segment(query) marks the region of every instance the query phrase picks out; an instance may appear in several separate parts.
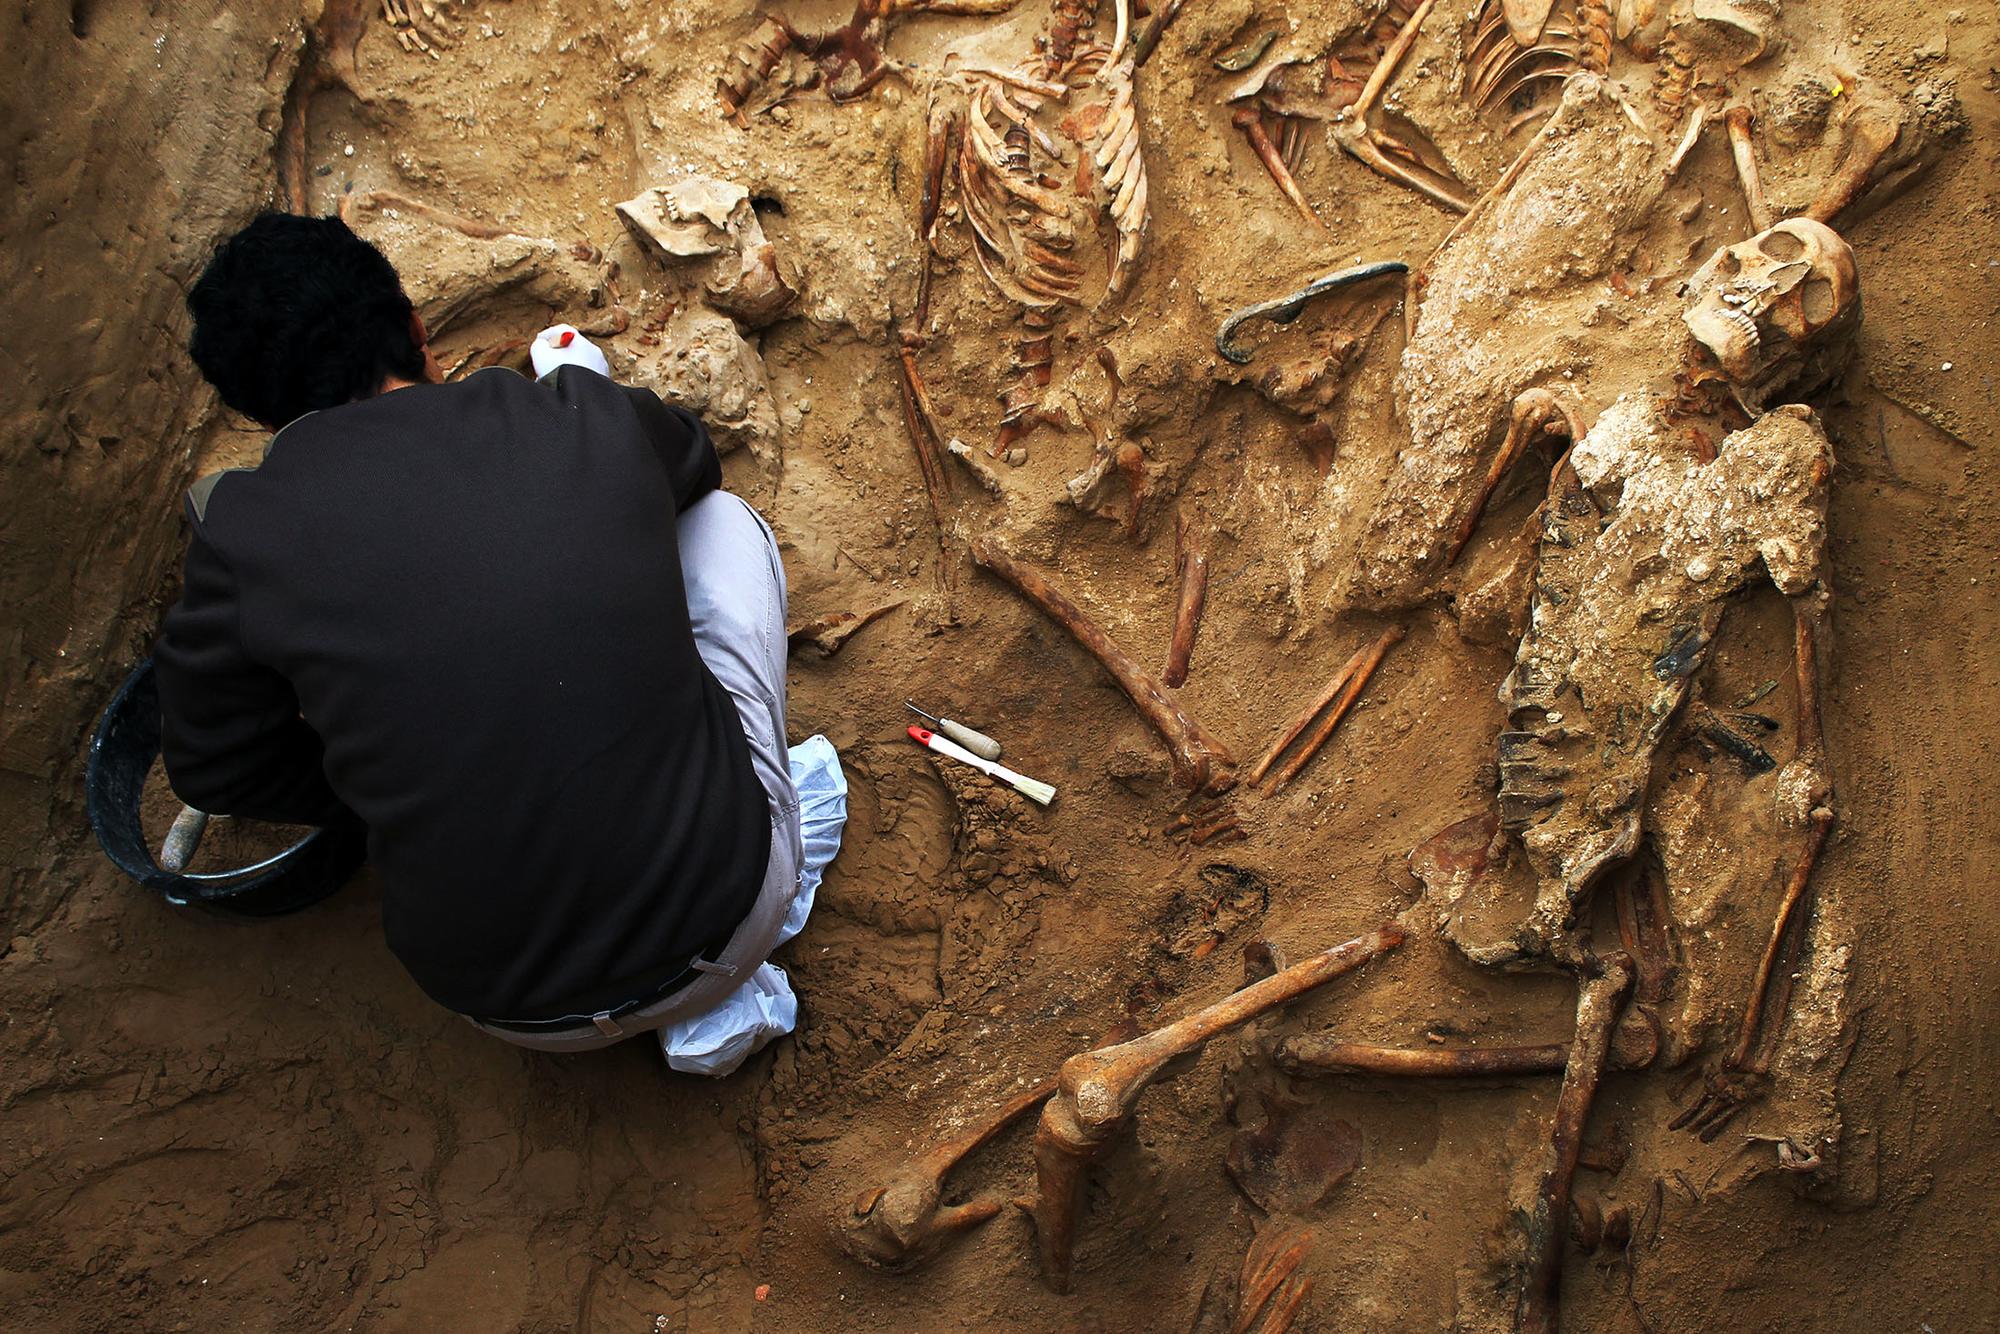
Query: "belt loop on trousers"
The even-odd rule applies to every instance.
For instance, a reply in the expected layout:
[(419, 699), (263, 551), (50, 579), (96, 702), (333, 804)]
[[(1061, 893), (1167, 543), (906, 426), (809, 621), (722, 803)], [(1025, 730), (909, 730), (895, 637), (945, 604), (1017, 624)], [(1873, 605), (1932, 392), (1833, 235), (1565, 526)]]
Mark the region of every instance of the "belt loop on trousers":
[(620, 1037), (624, 1035), (624, 1030), (612, 1016), (611, 1011), (602, 1011), (592, 1016), (591, 1021), (600, 1032), (610, 1037)]
[(692, 969), (709, 974), (721, 974), (733, 980), (738, 976), (739, 968), (735, 965), (696, 957), (689, 965)]

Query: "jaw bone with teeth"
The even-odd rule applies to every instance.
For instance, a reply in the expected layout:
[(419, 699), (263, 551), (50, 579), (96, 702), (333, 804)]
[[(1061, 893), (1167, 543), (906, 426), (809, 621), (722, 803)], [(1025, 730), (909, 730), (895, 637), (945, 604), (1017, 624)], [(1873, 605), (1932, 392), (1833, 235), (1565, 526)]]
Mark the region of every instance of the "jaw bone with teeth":
[(1682, 317), (1691, 333), (1716, 359), (1744, 408), (1754, 415), (1785, 396), (1797, 398), (1824, 386), (1839, 370), (1862, 312), (1854, 256), (1848, 244), (1827, 226), (1803, 217), (1788, 219), (1743, 242), (1718, 250), (1687, 284), (1689, 303)]

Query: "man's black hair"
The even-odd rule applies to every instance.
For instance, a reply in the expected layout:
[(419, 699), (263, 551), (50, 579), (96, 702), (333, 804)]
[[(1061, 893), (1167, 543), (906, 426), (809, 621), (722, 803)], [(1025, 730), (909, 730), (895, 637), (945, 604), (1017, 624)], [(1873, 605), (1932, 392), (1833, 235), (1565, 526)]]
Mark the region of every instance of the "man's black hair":
[(354, 234), (340, 219), (265, 213), (222, 243), (187, 297), (194, 324), (189, 351), (197, 366), (227, 404), (275, 430), (306, 413), (373, 395), (387, 376), (421, 381), (427, 356), (411, 333), (411, 304), (392, 265), (376, 247)]

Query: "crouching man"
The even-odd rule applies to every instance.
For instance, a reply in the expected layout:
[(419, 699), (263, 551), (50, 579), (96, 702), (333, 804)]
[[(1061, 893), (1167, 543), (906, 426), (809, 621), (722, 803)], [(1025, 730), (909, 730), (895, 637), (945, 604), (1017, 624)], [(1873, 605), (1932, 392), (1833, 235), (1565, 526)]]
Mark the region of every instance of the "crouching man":
[(497, 367), (445, 384), (421, 322), (387, 258), (337, 220), (265, 215), (223, 242), (190, 295), (193, 359), (225, 402), (276, 432), (259, 466), (207, 476), (190, 491), (185, 587), (156, 647), (165, 765), (176, 793), (205, 812), (314, 824), (360, 819), (382, 884), (387, 942), (421, 988), (489, 1034), (529, 1048), (577, 1052), (654, 1031), (676, 1067), (722, 1073), (794, 1021), (795, 999), (767, 955), (801, 926), (844, 819), (845, 785), (830, 745), (816, 737), (787, 753), (785, 580), (773, 534), (748, 503), (722, 490), (719, 460), (701, 421), (644, 390), (613, 384), (602, 352), (562, 325), (535, 340), (536, 381)]

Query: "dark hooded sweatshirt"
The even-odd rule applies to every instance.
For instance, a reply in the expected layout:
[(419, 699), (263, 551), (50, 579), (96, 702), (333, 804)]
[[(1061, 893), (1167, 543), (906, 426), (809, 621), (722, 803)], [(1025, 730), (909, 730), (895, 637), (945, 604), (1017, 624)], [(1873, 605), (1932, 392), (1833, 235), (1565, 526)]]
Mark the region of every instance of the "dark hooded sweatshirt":
[(653, 995), (698, 953), (718, 949), (752, 906), (765, 869), (771, 817), (733, 704), (696, 652), (682, 580), (674, 517), (720, 484), (720, 462), (700, 421), (652, 395), (570, 365), (539, 385), (507, 369), (485, 370), (455, 384), (410, 386), (296, 420), (277, 435), (260, 466), (207, 478), (190, 493), (185, 587), (157, 646), (165, 766), (180, 798), (205, 811), (315, 824), (359, 816), (383, 886), (387, 941), (417, 982), (443, 1006), (482, 1018), (539, 1019), (597, 1012)]

